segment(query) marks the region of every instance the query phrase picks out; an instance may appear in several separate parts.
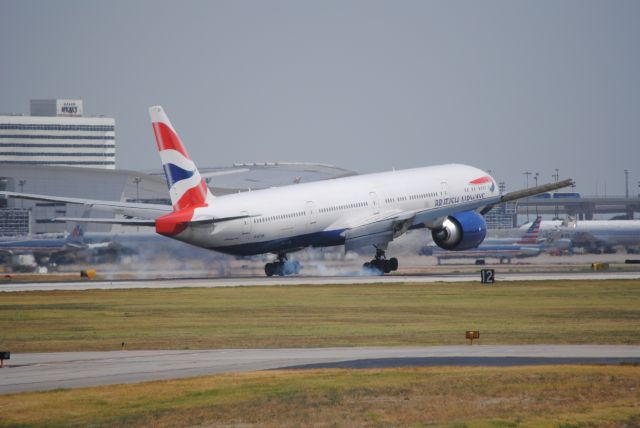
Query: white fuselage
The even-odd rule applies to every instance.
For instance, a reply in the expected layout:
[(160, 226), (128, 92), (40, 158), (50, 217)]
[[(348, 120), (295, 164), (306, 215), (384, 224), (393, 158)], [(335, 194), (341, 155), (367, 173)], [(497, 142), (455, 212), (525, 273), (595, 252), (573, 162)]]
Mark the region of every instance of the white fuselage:
[(242, 215), (251, 216), (246, 218), (203, 225), (192, 225), (173, 238), (202, 247), (232, 254), (247, 255), (269, 252), (289, 251), (310, 246), (326, 246), (344, 244), (344, 231), (386, 215), (414, 210), (422, 210), (459, 204), (473, 200), (479, 200), (499, 195), (494, 179), (482, 184), (471, 184), (470, 181), (489, 175), (478, 168), (456, 164), (443, 165), (363, 175), (240, 193), (218, 197), (207, 207), (196, 208), (192, 221), (210, 218), (224, 218)]
[(575, 245), (583, 245), (588, 246), (589, 244), (605, 246), (611, 246), (622, 245), (629, 246), (640, 245), (640, 220), (580, 220), (563, 225), (563, 221), (557, 220), (550, 221), (541, 221), (540, 231), (546, 236), (554, 234), (558, 235), (562, 238), (567, 238), (572, 240)]

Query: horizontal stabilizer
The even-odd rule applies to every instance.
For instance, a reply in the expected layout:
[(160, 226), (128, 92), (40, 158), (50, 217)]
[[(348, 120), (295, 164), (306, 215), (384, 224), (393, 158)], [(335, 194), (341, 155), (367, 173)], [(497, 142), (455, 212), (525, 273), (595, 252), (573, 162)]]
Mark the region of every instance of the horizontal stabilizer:
[(167, 205), (131, 202), (95, 200), (90, 199), (55, 196), (23, 193), (4, 191), (0, 191), (0, 196), (22, 199), (74, 204), (83, 205), (90, 208), (126, 215), (153, 219), (172, 211), (171, 206)]
[(155, 226), (155, 220), (137, 219), (122, 219), (90, 218), (78, 218), (60, 217), (50, 220), (53, 222), (73, 222), (86, 223), (109, 224), (125, 225), (136, 226)]
[(197, 220), (188, 222), (189, 225), (205, 225), (222, 222), (235, 220), (253, 217), (257, 217), (257, 215), (242, 215), (238, 216), (222, 217), (216, 218)]
[[(83, 223), (106, 224), (129, 226), (141, 226), (156, 227), (156, 220), (120, 218), (122, 219), (114, 218), (109, 219), (107, 218), (81, 218), (59, 217), (51, 220), (53, 222), (76, 222)], [(243, 215), (242, 216), (222, 217), (224, 218), (207, 219), (192, 221), (181, 223), (185, 226), (192, 226), (207, 225), (215, 223), (234, 220), (250, 217), (252, 216)]]
[[(152, 227), (156, 225), (155, 220), (139, 219), (122, 219), (92, 218), (80, 218), (61, 217), (50, 220), (53, 222), (75, 222), (86, 223), (111, 224), (137, 226), (148, 226)], [(207, 219), (185, 222), (188, 225), (206, 225), (221, 222), (246, 218), (252, 216), (245, 215), (237, 216)]]
[(251, 217), (250, 215), (245, 215), (225, 217), (209, 218), (205, 218), (196, 220), (192, 220), (194, 214), (192, 210), (186, 210), (176, 211), (160, 217), (156, 219), (155, 225), (157, 233), (167, 236), (173, 236), (184, 231), (187, 227), (209, 225), (220, 222), (235, 220)]

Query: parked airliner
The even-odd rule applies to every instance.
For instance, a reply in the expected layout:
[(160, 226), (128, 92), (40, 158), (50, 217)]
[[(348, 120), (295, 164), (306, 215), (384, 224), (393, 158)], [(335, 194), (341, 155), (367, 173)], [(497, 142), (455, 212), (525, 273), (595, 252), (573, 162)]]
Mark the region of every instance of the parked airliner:
[(540, 230), (540, 225), (542, 221), (542, 216), (537, 216), (535, 220), (531, 223), (521, 236), (517, 237), (486, 238), (483, 242), (484, 245), (508, 245), (512, 244), (531, 245), (535, 245), (544, 241), (544, 239), (539, 238)]
[(157, 233), (197, 246), (234, 255), (276, 254), (276, 260), (265, 265), (266, 276), (299, 273), (299, 263), (288, 260), (288, 253), (305, 248), (344, 245), (346, 250), (371, 245), (376, 256), (364, 266), (378, 273), (387, 273), (398, 269), (397, 258), (387, 258), (385, 253), (388, 243), (412, 228), (428, 227), (435, 243), (442, 248), (459, 251), (477, 247), (486, 236), (486, 224), (483, 217), (494, 205), (571, 185), (571, 179), (501, 195), (494, 179), (484, 171), (471, 166), (451, 164), (362, 175), (240, 193), (215, 197), (210, 191), (162, 108), (156, 105), (150, 109), (152, 125), (168, 185), (172, 206), (93, 200), (7, 192), (0, 192), (6, 196), (80, 204), (132, 217), (123, 219), (61, 218), (57, 220), (155, 226)]
[(615, 252), (614, 246), (636, 247), (640, 245), (640, 220), (578, 220), (571, 218), (564, 220), (557, 220), (543, 221), (540, 227), (542, 232), (545, 236), (560, 237), (571, 240), (574, 247), (582, 247), (591, 252)]

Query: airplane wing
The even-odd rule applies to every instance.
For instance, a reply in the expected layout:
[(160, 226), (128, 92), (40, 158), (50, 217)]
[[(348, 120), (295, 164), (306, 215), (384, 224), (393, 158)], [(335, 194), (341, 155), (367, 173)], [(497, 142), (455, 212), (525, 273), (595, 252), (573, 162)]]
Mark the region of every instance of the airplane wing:
[(500, 196), (456, 205), (428, 209), (399, 212), (380, 216), (348, 229), (343, 233), (345, 237), (345, 251), (369, 245), (373, 245), (383, 249), (389, 242), (403, 234), (412, 227), (423, 227), (427, 225), (431, 227), (437, 227), (445, 220), (448, 215), (458, 212), (475, 210), (490, 204), (494, 205), (500, 203)]
[(0, 196), (31, 200), (36, 200), (83, 205), (87, 207), (129, 216), (139, 217), (147, 219), (154, 219), (162, 215), (172, 212), (172, 207), (168, 205), (112, 201), (97, 200), (78, 198), (31, 194), (4, 191), (0, 191)]
[(511, 192), (505, 194), (490, 198), (453, 205), (431, 209), (420, 210), (416, 211), (416, 215), (414, 225), (424, 223), (430, 226), (430, 223), (438, 226), (439, 219), (458, 212), (477, 210), (483, 215), (487, 213), (496, 205), (520, 199), (570, 186), (574, 183), (570, 178), (565, 180)]
[(383, 247), (389, 242), (406, 232), (414, 222), (415, 214), (410, 212), (403, 212), (391, 214), (383, 214), (372, 219), (371, 218), (365, 223), (350, 228), (343, 232), (345, 239), (345, 251), (369, 245), (373, 245), (379, 247)]
[(439, 227), (446, 218), (452, 214), (467, 211), (477, 210), (482, 214), (489, 212), (495, 205), (569, 186), (574, 182), (570, 179), (534, 187), (489, 198), (441, 207), (384, 214), (349, 228), (343, 233), (345, 238), (345, 251), (364, 246), (373, 245), (382, 249), (391, 241), (403, 234), (411, 228), (426, 226), (430, 228)]
[[(507, 193), (501, 196), (499, 203), (503, 203), (548, 192), (571, 186), (573, 183), (573, 179), (567, 179), (561, 181), (538, 186)], [(484, 215), (489, 212), (496, 204), (489, 204), (479, 212)]]

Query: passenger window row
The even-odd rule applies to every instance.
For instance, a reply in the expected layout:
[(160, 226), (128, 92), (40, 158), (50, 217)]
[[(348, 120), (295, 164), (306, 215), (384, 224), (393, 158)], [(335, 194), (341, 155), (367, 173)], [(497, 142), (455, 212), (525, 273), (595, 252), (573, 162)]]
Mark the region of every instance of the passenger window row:
[(344, 210), (349, 209), (364, 207), (368, 206), (368, 202), (356, 202), (358, 203), (353, 203), (335, 206), (323, 208), (322, 207), (319, 211), (322, 213), (332, 212)]
[(254, 223), (263, 223), (273, 221), (289, 219), (293, 218), (298, 217), (304, 216), (305, 212), (301, 211), (302, 212), (297, 212), (285, 214), (271, 216), (265, 217), (260, 217), (256, 219), (254, 219)]
[(410, 195), (408, 198), (405, 196), (390, 198), (386, 198), (385, 201), (387, 203), (392, 203), (406, 201), (407, 199), (412, 200), (424, 199), (437, 196), (437, 192), (430, 192), (428, 193)]

